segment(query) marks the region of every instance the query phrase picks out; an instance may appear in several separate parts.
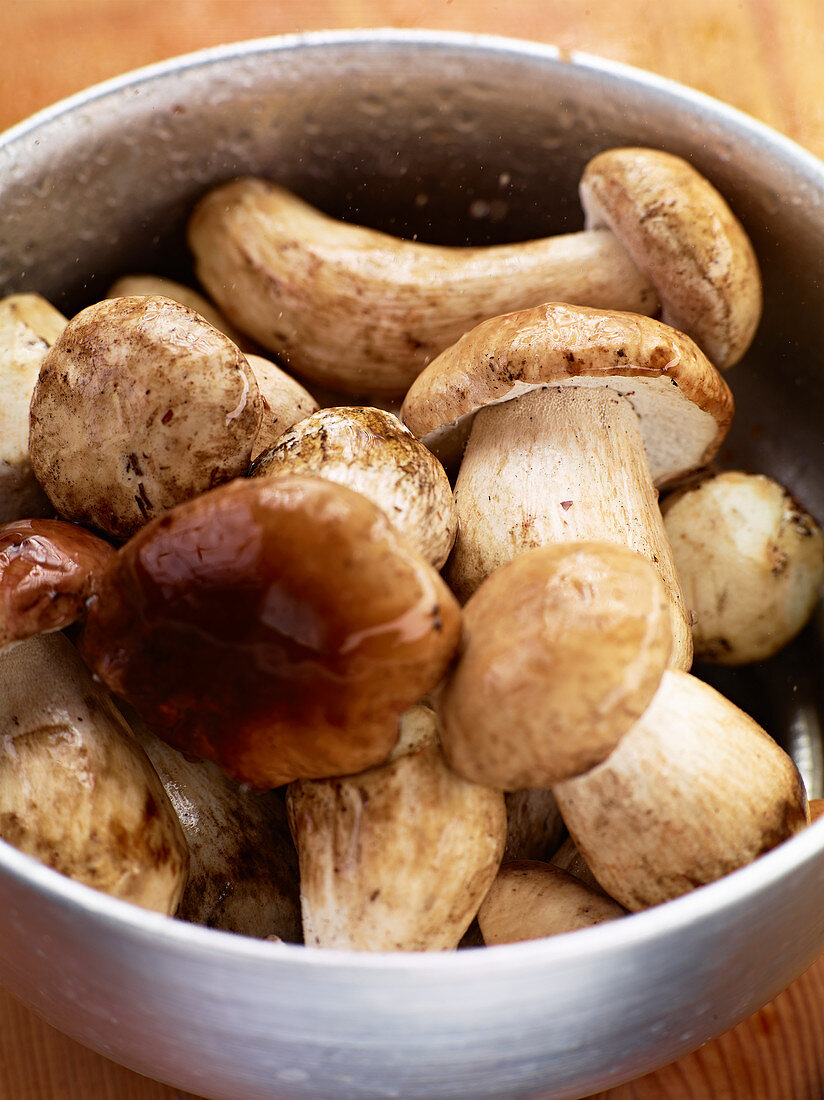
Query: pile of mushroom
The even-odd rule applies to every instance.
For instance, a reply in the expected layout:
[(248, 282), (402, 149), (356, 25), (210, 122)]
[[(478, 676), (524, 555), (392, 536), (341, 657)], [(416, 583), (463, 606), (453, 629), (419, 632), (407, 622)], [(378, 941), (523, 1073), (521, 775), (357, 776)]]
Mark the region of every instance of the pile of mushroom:
[[(720, 195), (683, 160), (655, 150), (607, 150), (587, 165), (580, 188), (587, 228), (579, 234), (482, 249), (426, 246), (334, 221), (268, 180), (233, 180), (202, 198), (188, 226), (196, 273), (208, 295), (154, 276), (129, 276), (69, 321), (33, 295), (0, 302), (0, 387), (6, 396), (0, 479), (0, 673), (8, 687), (0, 707), (0, 836), (67, 875), (177, 917), (248, 935), (360, 950), (445, 950), (559, 934), (661, 903), (739, 868), (808, 825), (807, 793), (792, 760), (755, 721), (690, 672), (693, 656), (737, 662), (767, 658), (802, 629), (824, 579), (824, 539), (814, 521), (768, 478), (728, 473), (694, 484), (716, 458), (733, 418), (733, 394), (720, 373), (745, 355), (762, 308), (758, 265), (746, 235)], [(763, 551), (736, 516), (756, 511), (774, 520)], [(769, 575), (782, 611), (766, 611), (755, 584)], [(733, 483), (760, 506), (724, 502)], [(722, 513), (734, 551), (721, 546)]]

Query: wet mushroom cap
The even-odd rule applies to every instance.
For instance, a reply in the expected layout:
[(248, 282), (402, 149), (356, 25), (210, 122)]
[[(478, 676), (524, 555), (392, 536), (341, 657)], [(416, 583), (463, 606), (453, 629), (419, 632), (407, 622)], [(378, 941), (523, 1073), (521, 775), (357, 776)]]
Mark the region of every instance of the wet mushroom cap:
[(606, 758), (652, 700), (668, 661), (671, 645), (669, 611), (664, 589), (653, 566), (637, 553), (615, 544), (569, 543), (527, 551), (494, 571), (480, 586), (464, 607), (464, 631), (459, 657), (438, 698), (443, 750), (451, 766), (468, 780), (506, 790), (549, 786), (585, 771)]
[(588, 229), (609, 228), (627, 250), (640, 270), (649, 277), (661, 300), (663, 320), (693, 338), (720, 370), (738, 363), (752, 341), (762, 310), (762, 288), (758, 263), (748, 236), (718, 191), (686, 161), (672, 154), (645, 148), (622, 148), (604, 151), (588, 163), (579, 190)]
[(731, 391), (709, 360), (688, 337), (662, 323), (638, 315), (549, 302), (538, 307), (483, 321), (435, 359), (413, 383), (404, 401), (400, 416), (413, 433), (446, 462), (462, 446), (477, 410), (498, 404), (540, 388), (607, 386), (626, 399), (637, 413), (652, 478), (658, 486), (707, 465), (722, 444), (731, 423), (734, 405)]
[(403, 541), (376, 506), (359, 494), (319, 478), (292, 475), (274, 479), (237, 480), (176, 508), (149, 524), (118, 552), (90, 606), (81, 648), (88, 662), (106, 684), (133, 705), (154, 732), (187, 753), (212, 759), (234, 777), (259, 788), (276, 787), (297, 778), (316, 778), (361, 770), (384, 760), (397, 740), (397, 715), (441, 680), (457, 644), (461, 622), (457, 603), (438, 574)]
[(378, 504), (411, 545), (439, 570), (444, 564), (455, 539), (457, 521), (454, 498), (446, 472), (432, 453), (391, 413), (372, 407), (324, 408), (295, 425), (254, 463), (250, 476), (279, 476), (285, 472), (314, 474), (353, 488)]
[(115, 552), (111, 545), (83, 528), (60, 520), (28, 519), (0, 525), (0, 648), (36, 634), (62, 629), (74, 622), (83, 614), (87, 600), (95, 589), (97, 579)]
[(124, 539), (156, 514), (247, 471), (262, 415), (262, 403), (254, 375), (239, 348), (192, 309), (162, 297), (127, 297), (98, 302), (74, 317), (45, 357), (31, 402), (29, 447), (33, 469), (60, 515)]

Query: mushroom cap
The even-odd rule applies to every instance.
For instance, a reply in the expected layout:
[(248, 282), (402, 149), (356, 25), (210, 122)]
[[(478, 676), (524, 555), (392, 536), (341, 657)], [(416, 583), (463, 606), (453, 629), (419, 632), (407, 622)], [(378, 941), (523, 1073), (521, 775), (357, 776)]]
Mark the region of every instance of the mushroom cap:
[[(288, 788), (287, 800), (300, 862), (304, 933), (306, 945), (359, 950), (454, 950), (470, 924), (500, 865), (507, 830), (503, 794), (460, 779), (447, 765), (438, 744), (435, 714), (423, 707), (414, 707), (416, 729), (405, 752), (384, 764), (348, 778), (296, 782)], [(408, 712), (400, 717), (401, 740), (408, 740), (403, 730)], [(419, 737), (423, 725), (429, 725), (430, 737)]]
[(574, 931), (625, 916), (626, 909), (602, 893), (594, 890), (574, 876), (555, 866), (535, 860), (522, 860), (504, 863), (478, 911), (478, 920), (485, 943), (491, 945), (529, 940)]
[(33, 469), (60, 514), (118, 537), (127, 537), (155, 515), (247, 470), (263, 410), (256, 380), (239, 348), (192, 309), (162, 297), (128, 297), (98, 302), (73, 318), (45, 357), (31, 402), (29, 447)]
[(178, 819), (152, 766), (109, 697), (94, 680), (68, 639), (60, 632), (29, 639), (0, 656), (0, 837), (65, 875), (111, 895), (166, 914), (174, 913), (186, 883), (189, 853)]
[(670, 153), (644, 148), (623, 148), (604, 151), (588, 163), (581, 181), (580, 194), (588, 229), (610, 228), (658, 291), (664, 321), (689, 335), (722, 371), (739, 361), (752, 341), (762, 310), (762, 285), (757, 259), (746, 232), (718, 191), (686, 161)]
[(457, 529), (457, 518), (454, 497), (446, 472), (435, 456), (392, 414), (373, 407), (323, 408), (291, 428), (253, 466), (251, 476), (279, 476), (285, 472), (314, 474), (354, 489), (375, 502), (416, 550), (438, 570), (445, 563), (454, 542)]
[(624, 546), (596, 543), (555, 544), (526, 552), (496, 570), (479, 587), (464, 607), (464, 633), (458, 661), (438, 697), (444, 752), (451, 766), (468, 780), (507, 790), (549, 786), (585, 771), (606, 758), (653, 698), (668, 661), (671, 645), (669, 609), (663, 586), (652, 563)]
[(263, 410), (260, 428), (254, 443), (252, 454), (254, 460), (281, 438), (286, 430), (318, 410), (318, 402), (299, 382), (274, 363), (262, 356), (247, 353), (246, 359), (256, 378), (262, 399)]
[(296, 780), (360, 771), (385, 759), (397, 739), (397, 716), (441, 679), (457, 644), (460, 627), (458, 604), (438, 574), (405, 543), (374, 504), (355, 492), (322, 479), (293, 475), (275, 479), (236, 480), (160, 516), (121, 548), (101, 580), (99, 595), (91, 601), (80, 650), (105, 684), (132, 704), (153, 732), (188, 754), (214, 760), (235, 778), (263, 789)]
[(434, 452), (446, 456), (460, 448), (467, 436), (473, 415), (482, 407), (502, 403), (537, 388), (608, 386), (625, 398), (637, 413), (653, 480), (660, 485), (706, 465), (720, 448), (733, 418), (733, 397), (724, 380), (692, 340), (663, 323), (633, 314), (598, 310), (561, 303), (550, 303), (483, 321), (435, 359), (411, 385), (400, 414), (410, 430)]
[(794, 638), (806, 624), (818, 600), (824, 576), (824, 536), (815, 521), (779, 483), (763, 475), (726, 470), (662, 501), (663, 518), (688, 606), (693, 614), (693, 635), (696, 659), (728, 665), (738, 665), (768, 659)]
[(37, 634), (64, 628), (77, 620), (85, 609), (86, 601), (95, 589), (97, 579), (114, 553), (112, 546), (83, 528), (63, 521), (36, 518), (11, 522), (0, 526), (0, 648)]
[(66, 318), (44, 299), (37, 294), (19, 294), (0, 299), (0, 523), (24, 517), (53, 515), (52, 504), (35, 478), (29, 456), (29, 407), (42, 362), (51, 345), (57, 340), (67, 322)]

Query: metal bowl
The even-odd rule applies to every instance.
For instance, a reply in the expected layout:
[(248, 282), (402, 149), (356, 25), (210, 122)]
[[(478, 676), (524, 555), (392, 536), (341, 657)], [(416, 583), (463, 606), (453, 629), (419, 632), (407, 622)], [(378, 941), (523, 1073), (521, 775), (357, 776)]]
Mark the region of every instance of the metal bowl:
[[(211, 50), (144, 70), (65, 101), (12, 130), (0, 142), (0, 291), (37, 290), (68, 312), (102, 295), (114, 275), (144, 268), (184, 277), (189, 267), (182, 230), (188, 210), (209, 185), (244, 172), (271, 175), (328, 212), (422, 239), (461, 243), (516, 239), (581, 227), (576, 184), (585, 161), (601, 148), (623, 144), (657, 145), (688, 157), (723, 191), (752, 234), (766, 277), (766, 313), (755, 347), (730, 376), (740, 411), (726, 457), (782, 479), (820, 517), (824, 515), (824, 353), (819, 330), (824, 308), (824, 168), (784, 138), (719, 103), (656, 77), (596, 59), (527, 43), (457, 35), (370, 31), (272, 39)], [(260, 942), (159, 917), (83, 888), (0, 843), (0, 981), (53, 1024), (82, 1042), (142, 1073), (213, 1098), (441, 1098), (578, 1097), (663, 1064), (741, 1020), (792, 981), (824, 947), (824, 825), (818, 824), (738, 873), (676, 901), (622, 921), (544, 941), (441, 955), (363, 955)], [(787, 720), (810, 760), (820, 759), (815, 700), (803, 724), (790, 707)], [(820, 663), (818, 631), (811, 629), (801, 644), (814, 695)]]

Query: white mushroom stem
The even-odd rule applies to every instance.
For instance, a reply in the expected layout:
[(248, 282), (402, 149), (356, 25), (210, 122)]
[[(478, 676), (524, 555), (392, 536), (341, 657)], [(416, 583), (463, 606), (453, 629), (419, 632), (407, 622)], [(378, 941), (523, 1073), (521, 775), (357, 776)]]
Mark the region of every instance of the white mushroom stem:
[(459, 530), (449, 567), (449, 583), (460, 599), (465, 600), (490, 573), (525, 550), (557, 542), (604, 541), (625, 545), (648, 558), (658, 569), (670, 603), (673, 636), (672, 667), (689, 669), (692, 659), (691, 627), (649, 468), (637, 416), (629, 400), (608, 388), (576, 386), (533, 390), (510, 401), (487, 407), (476, 414), (455, 488)]
[(557, 785), (554, 789), (560, 811), (581, 854), (606, 892), (631, 911), (669, 900), (744, 866), (806, 826), (809, 816), (803, 784), (791, 759), (761, 727), (711, 687), (687, 673), (668, 670), (652, 703), (610, 756), (586, 774)]

